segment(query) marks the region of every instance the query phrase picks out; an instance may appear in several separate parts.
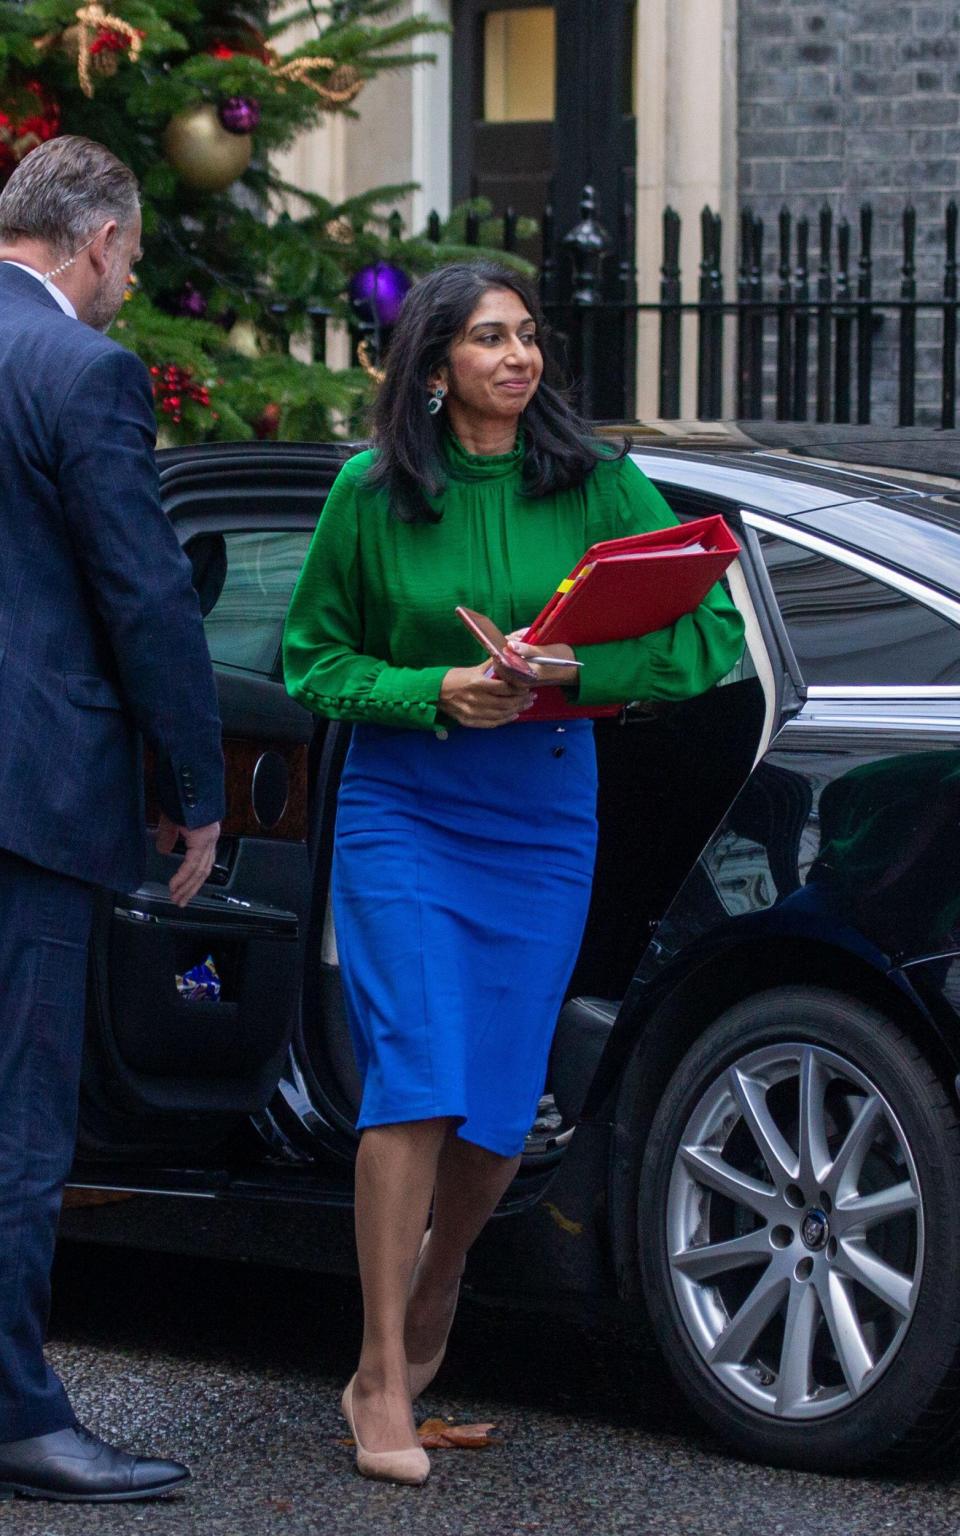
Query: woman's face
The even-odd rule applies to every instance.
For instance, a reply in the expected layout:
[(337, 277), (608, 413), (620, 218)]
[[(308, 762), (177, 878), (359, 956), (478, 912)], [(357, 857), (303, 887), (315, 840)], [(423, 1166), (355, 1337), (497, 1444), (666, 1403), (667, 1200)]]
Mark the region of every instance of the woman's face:
[(507, 423), (518, 418), (537, 390), (544, 368), (534, 320), (519, 296), (510, 289), (488, 289), (469, 318), (462, 333), (451, 347), (448, 367), (439, 377), (448, 390), (447, 404), (454, 416)]

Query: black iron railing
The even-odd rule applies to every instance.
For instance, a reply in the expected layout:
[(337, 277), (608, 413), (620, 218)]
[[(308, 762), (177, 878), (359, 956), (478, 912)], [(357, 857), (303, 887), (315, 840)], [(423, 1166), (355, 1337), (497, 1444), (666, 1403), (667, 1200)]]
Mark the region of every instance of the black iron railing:
[[(898, 425), (914, 425), (918, 409), (918, 328), (930, 316), (936, 324), (926, 342), (927, 364), (923, 385), (943, 428), (957, 425), (958, 204), (945, 206), (940, 291), (925, 298), (918, 294), (916, 212), (908, 205), (899, 217), (899, 282), (894, 293), (876, 291), (873, 209), (868, 203), (859, 208), (855, 265), (850, 222), (823, 206), (816, 220), (816, 266), (811, 253), (811, 219), (780, 209), (774, 259), (766, 255), (764, 222), (747, 208), (740, 215), (736, 297), (725, 294), (721, 252), (723, 231), (720, 215), (706, 207), (700, 215), (700, 259), (695, 299), (684, 299), (680, 261), (681, 219), (671, 207), (664, 210), (659, 292), (656, 301), (638, 302), (632, 205), (623, 204), (612, 239), (599, 219), (591, 187), (584, 188), (578, 224), (560, 236), (549, 205), (540, 220), (544, 255), (539, 276), (540, 292), (565, 367), (577, 381), (584, 415), (634, 418), (638, 322), (643, 315), (658, 320), (657, 356), (648, 360), (658, 379), (658, 415), (665, 419), (680, 419), (691, 367), (697, 418), (710, 421), (732, 411), (737, 418), (871, 424), (879, 394), (892, 403)], [(355, 341), (366, 339), (370, 355), (377, 357), (388, 339), (371, 314), (356, 316)], [(502, 219), (502, 244), (508, 252), (517, 248), (517, 215), (509, 209)], [(479, 246), (482, 220), (473, 213), (466, 220), (465, 243)], [(430, 214), (427, 235), (440, 241), (440, 216)], [(932, 384), (930, 353), (938, 358)]]
[[(762, 221), (746, 209), (742, 214), (736, 302), (725, 302), (718, 262), (720, 219), (704, 210), (700, 295), (696, 305), (680, 303), (680, 282), (676, 259), (680, 225), (671, 209), (664, 216), (664, 259), (660, 304), (637, 307), (661, 313), (660, 414), (667, 419), (678, 417), (681, 397), (680, 314), (694, 312), (699, 316), (697, 415), (705, 420), (721, 414), (725, 377), (723, 315), (736, 315), (735, 412), (739, 418), (828, 422), (869, 424), (873, 418), (875, 382), (896, 380), (896, 418), (899, 425), (914, 425), (917, 411), (917, 322), (927, 314), (939, 320), (939, 336), (930, 339), (939, 354), (939, 420), (942, 427), (956, 426), (957, 266), (957, 204), (951, 201), (945, 210), (942, 288), (937, 298), (918, 298), (916, 260), (916, 216), (913, 207), (904, 208), (900, 221), (902, 259), (898, 294), (879, 295), (874, 289), (873, 210), (868, 203), (859, 210), (859, 252), (855, 271), (851, 261), (851, 227), (844, 217), (835, 225), (830, 208), (821, 209), (818, 219), (818, 262), (815, 272), (810, 263), (810, 221), (781, 208), (778, 220), (778, 257), (775, 286), (765, 275)], [(879, 321), (890, 317), (897, 338), (886, 344), (879, 364), (875, 342)]]

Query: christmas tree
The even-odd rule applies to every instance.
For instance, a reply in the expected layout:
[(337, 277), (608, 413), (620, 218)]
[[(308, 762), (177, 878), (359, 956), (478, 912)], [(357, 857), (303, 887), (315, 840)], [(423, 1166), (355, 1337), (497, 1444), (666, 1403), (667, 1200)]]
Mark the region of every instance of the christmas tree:
[[(398, 0), (344, 0), (294, 13), (271, 1), (239, 10), (227, 0), (119, 0), (77, 5), (75, 0), (0, 0), (0, 186), (35, 145), (61, 132), (87, 135), (107, 145), (137, 172), (143, 190), (144, 260), (111, 335), (142, 357), (152, 371), (162, 442), (278, 436), (318, 440), (333, 436), (335, 420), (355, 419), (375, 376), (376, 353), (360, 348), (361, 367), (333, 373), (321, 359), (326, 320), (366, 314), (371, 332), (390, 322), (409, 279), (437, 264), (479, 252), (463, 246), (466, 208), (459, 208), (439, 231), (407, 238), (391, 207), (409, 187), (377, 187), (338, 205), (284, 182), (271, 165), (270, 152), (285, 148), (329, 112), (357, 115), (364, 86), (380, 72), (431, 60), (418, 44), (437, 26), (418, 16), (391, 20)], [(309, 21), (310, 40), (285, 49), (286, 37)]]

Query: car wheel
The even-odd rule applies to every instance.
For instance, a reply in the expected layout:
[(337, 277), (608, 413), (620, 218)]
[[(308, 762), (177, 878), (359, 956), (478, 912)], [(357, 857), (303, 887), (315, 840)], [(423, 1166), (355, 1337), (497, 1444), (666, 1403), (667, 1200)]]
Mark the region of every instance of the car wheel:
[(953, 1437), (960, 1396), (960, 1140), (956, 1105), (914, 1042), (889, 1018), (851, 997), (814, 987), (785, 986), (750, 997), (717, 1018), (682, 1060), (665, 1091), (647, 1141), (639, 1182), (638, 1255), (648, 1307), (673, 1372), (690, 1401), (712, 1427), (748, 1457), (799, 1467), (836, 1471), (868, 1463), (895, 1446), (928, 1452)]

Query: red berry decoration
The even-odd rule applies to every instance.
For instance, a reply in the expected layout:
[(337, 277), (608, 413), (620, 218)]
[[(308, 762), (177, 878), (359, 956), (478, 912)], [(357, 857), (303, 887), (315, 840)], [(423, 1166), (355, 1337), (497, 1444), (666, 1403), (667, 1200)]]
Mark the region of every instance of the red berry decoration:
[(258, 126), (261, 119), (261, 109), (259, 103), (251, 97), (234, 96), (223, 101), (218, 108), (219, 121), (226, 131), (236, 134), (251, 134)]
[(279, 430), (281, 411), (280, 405), (275, 402), (271, 402), (266, 405), (258, 418), (253, 424), (256, 437), (261, 440), (276, 438)]
[[(100, 26), (89, 48), (90, 55), (95, 56), (106, 52), (113, 53), (121, 53), (126, 52), (130, 45), (130, 39), (119, 32), (106, 27)], [(140, 30), (140, 36), (145, 37), (145, 33)]]
[(275, 56), (262, 33), (250, 24), (240, 22), (236, 24), (227, 34), (215, 37), (205, 49), (206, 53), (218, 59), (227, 61), (238, 55), (257, 58), (264, 63), (269, 63)]
[[(149, 371), (153, 379), (153, 393), (160, 410), (169, 417), (174, 425), (179, 425), (183, 418), (183, 407), (186, 401), (194, 402), (204, 408), (210, 408), (211, 399), (208, 387), (195, 381), (191, 370), (174, 364), (169, 364), (164, 367), (152, 366)], [(219, 419), (217, 413), (212, 412), (213, 419)]]
[(59, 105), (38, 80), (32, 79), (11, 90), (5, 88), (0, 100), (0, 182), (6, 180), (23, 158), (33, 149), (57, 135), (60, 128), (61, 115)]

